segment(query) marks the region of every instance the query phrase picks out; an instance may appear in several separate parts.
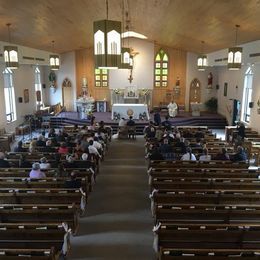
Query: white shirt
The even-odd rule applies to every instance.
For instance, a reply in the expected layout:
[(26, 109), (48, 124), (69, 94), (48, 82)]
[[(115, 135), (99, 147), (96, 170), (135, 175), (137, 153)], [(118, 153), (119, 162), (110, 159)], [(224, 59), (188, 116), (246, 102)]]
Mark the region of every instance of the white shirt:
[(93, 146), (97, 149), (103, 150), (103, 148), (101, 144), (97, 141), (93, 141)]
[(50, 163), (40, 163), (40, 169), (47, 169), (51, 168), (51, 167)]
[(123, 127), (127, 125), (126, 124), (127, 122), (123, 119), (121, 118), (119, 121), (119, 127)]
[(100, 157), (101, 157), (98, 151), (94, 146), (95, 145), (90, 145), (88, 146), (89, 152), (90, 154), (94, 154), (99, 156)]
[(202, 155), (199, 157), (199, 161), (210, 161), (211, 159), (211, 155)]
[(191, 153), (185, 153), (181, 158), (181, 160), (194, 161), (196, 161), (196, 158), (194, 154), (193, 153), (189, 154)]

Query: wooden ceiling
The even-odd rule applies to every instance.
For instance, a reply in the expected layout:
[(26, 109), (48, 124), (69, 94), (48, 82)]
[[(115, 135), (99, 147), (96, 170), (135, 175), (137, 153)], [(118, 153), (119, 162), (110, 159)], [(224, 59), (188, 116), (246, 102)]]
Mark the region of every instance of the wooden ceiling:
[[(235, 44), (235, 24), (242, 26), (238, 31), (238, 44), (260, 39), (260, 0), (108, 0), (109, 8), (109, 20), (122, 20), (122, 9), (123, 3), (129, 14), (131, 29), (147, 36), (149, 41), (168, 46), (193, 52), (200, 53), (202, 48), (201, 41), (205, 41), (204, 52), (212, 52)], [(0, 0), (0, 40), (8, 41), (6, 22), (11, 24), (11, 43), (18, 44), (48, 51), (52, 51), (51, 42), (55, 40), (54, 51), (61, 53), (93, 46), (93, 21), (106, 18), (105, 0)]]

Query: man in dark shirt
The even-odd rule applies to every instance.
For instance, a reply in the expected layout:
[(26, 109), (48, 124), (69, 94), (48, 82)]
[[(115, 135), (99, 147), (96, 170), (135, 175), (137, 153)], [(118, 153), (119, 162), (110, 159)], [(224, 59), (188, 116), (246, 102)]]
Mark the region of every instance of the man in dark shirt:
[(74, 171), (72, 171), (70, 175), (70, 180), (66, 180), (65, 183), (65, 188), (74, 189), (83, 187), (82, 186), (81, 179), (77, 179), (77, 173)]
[(237, 153), (234, 155), (233, 160), (234, 162), (245, 161), (247, 160), (247, 156), (243, 147), (242, 146), (238, 146), (237, 149)]
[(27, 152), (27, 149), (23, 147), (23, 143), (24, 142), (20, 141), (16, 144), (18, 145), (14, 148), (14, 152)]
[(0, 152), (0, 168), (10, 168), (11, 167), (8, 161), (5, 160), (5, 154), (2, 152)]
[(162, 122), (162, 125), (165, 129), (170, 130), (171, 128), (171, 121), (170, 123), (169, 118), (167, 115), (165, 118), (165, 121)]
[(127, 126), (134, 126), (135, 125), (135, 121), (134, 121), (132, 116), (130, 116), (128, 121), (127, 122)]
[(128, 131), (128, 137), (131, 138), (131, 136), (134, 140), (135, 136), (135, 122), (132, 118), (132, 116), (130, 116), (128, 122), (127, 121)]

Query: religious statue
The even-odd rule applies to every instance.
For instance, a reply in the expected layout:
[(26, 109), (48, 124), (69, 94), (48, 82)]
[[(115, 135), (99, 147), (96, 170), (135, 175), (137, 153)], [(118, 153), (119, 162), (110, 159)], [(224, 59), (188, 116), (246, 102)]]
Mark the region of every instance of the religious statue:
[(168, 113), (170, 117), (175, 117), (177, 114), (178, 107), (176, 103), (173, 101), (171, 101), (167, 107), (168, 109)]

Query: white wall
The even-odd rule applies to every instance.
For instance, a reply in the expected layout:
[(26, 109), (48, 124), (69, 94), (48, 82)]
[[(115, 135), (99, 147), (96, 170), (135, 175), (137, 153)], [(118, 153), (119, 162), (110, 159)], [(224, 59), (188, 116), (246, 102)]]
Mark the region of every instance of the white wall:
[[(133, 39), (129, 39), (129, 46), (133, 48), (135, 52), (139, 52), (139, 54), (135, 56), (134, 61), (133, 76), (133, 80), (131, 84), (128, 80), (129, 74), (129, 70), (110, 70), (109, 75), (109, 88), (112, 89), (117, 89), (115, 88), (121, 89), (131, 85), (136, 86), (138, 88), (153, 89), (154, 69), (154, 44), (140, 39), (136, 39), (132, 38)], [(127, 43), (127, 39), (125, 42)]]
[[(26, 115), (33, 114), (36, 110), (36, 105), (35, 84), (35, 80), (34, 73), (35, 67), (31, 65), (20, 65), (19, 69), (13, 71), (13, 80), (15, 92), (16, 109), (17, 115), (17, 120), (11, 123), (7, 123), (6, 118), (5, 104), (4, 95), (4, 85), (3, 70), (6, 68), (2, 65), (0, 68), (0, 127), (4, 127), (8, 130), (14, 131), (16, 126), (24, 122), (24, 116)], [(29, 89), (29, 103), (24, 103), (24, 89)], [(18, 97), (22, 97), (23, 101), (22, 103), (18, 103)], [(41, 72), (43, 71), (43, 67), (39, 66)]]
[[(218, 77), (216, 69), (213, 67), (209, 67), (204, 71), (198, 71), (197, 66), (197, 59), (198, 55), (193, 53), (188, 52), (190, 53), (187, 53), (187, 60), (186, 81), (186, 88), (185, 105), (185, 109), (188, 110), (189, 108), (189, 99), (190, 85), (193, 79), (196, 78), (201, 82), (201, 103), (205, 104), (205, 100), (206, 101), (217, 94), (216, 87), (216, 85), (218, 81)], [(211, 72), (213, 75), (213, 80), (212, 89), (210, 92), (206, 90), (208, 83), (208, 74)], [(202, 110), (206, 109), (203, 106)]]
[[(49, 67), (45, 72), (45, 78), (47, 83), (46, 85), (47, 101), (49, 105), (54, 105), (60, 102), (62, 102), (62, 83), (65, 78), (67, 78), (71, 81), (72, 85), (72, 94), (71, 99), (73, 103), (76, 99), (76, 73), (75, 52), (68, 52), (70, 53), (65, 53), (60, 56), (61, 60), (61, 65), (59, 70), (54, 72), (56, 73), (57, 79), (57, 88), (55, 92), (55, 94), (50, 88), (51, 83), (49, 81), (48, 76), (50, 72)], [(75, 110), (75, 105), (74, 108)]]

